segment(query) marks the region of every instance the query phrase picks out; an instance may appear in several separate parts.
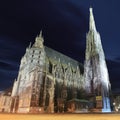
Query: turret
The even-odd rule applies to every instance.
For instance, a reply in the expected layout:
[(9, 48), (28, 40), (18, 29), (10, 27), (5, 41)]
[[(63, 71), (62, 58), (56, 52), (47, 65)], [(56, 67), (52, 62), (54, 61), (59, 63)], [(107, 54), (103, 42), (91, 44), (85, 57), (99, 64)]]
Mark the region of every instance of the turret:
[(42, 35), (42, 31), (41, 30), (39, 36), (36, 37), (35, 42), (33, 45), (33, 47), (39, 48), (43, 48), (43, 46), (44, 40)]

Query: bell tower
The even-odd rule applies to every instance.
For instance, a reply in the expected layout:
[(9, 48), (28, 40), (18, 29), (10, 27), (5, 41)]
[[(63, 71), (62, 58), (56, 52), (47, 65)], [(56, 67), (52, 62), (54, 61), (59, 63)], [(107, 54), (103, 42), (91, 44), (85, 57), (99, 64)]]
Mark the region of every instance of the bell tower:
[(96, 28), (93, 13), (92, 8), (90, 8), (89, 28), (89, 32), (87, 33), (86, 40), (86, 50), (85, 57), (84, 70), (85, 88), (88, 94), (94, 94), (96, 98), (96, 108), (97, 106), (98, 98), (102, 99), (101, 100), (101, 107), (103, 112), (108, 112), (112, 111), (110, 110), (109, 93), (111, 85), (110, 84), (108, 72), (105, 60), (104, 52), (102, 47), (100, 35), (97, 31)]

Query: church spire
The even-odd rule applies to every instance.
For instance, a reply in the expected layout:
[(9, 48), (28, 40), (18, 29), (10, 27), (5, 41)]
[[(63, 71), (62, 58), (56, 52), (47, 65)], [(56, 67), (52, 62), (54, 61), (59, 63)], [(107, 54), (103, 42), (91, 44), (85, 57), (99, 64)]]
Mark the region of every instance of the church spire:
[(42, 30), (41, 30), (39, 35), (36, 37), (35, 42), (33, 45), (33, 47), (39, 48), (43, 48), (44, 39), (42, 35)]
[(96, 31), (96, 28), (94, 19), (92, 7), (89, 8), (90, 13), (89, 24), (89, 30), (92, 31)]
[(41, 39), (42, 35), (42, 31), (41, 29), (39, 36)]
[[(90, 13), (89, 27), (89, 31), (86, 37), (86, 57), (84, 67), (84, 74), (85, 88), (88, 93), (91, 93), (97, 96), (102, 96), (102, 102), (100, 103), (104, 103), (101, 106), (103, 112), (109, 112), (111, 111), (110, 106), (109, 97), (108, 99), (110, 89), (110, 85), (109, 76), (106, 63), (105, 60), (104, 52), (102, 47), (100, 35), (97, 31), (96, 28), (93, 13), (92, 8), (89, 9)], [(99, 107), (99, 105), (96, 101), (96, 109), (98, 105)]]

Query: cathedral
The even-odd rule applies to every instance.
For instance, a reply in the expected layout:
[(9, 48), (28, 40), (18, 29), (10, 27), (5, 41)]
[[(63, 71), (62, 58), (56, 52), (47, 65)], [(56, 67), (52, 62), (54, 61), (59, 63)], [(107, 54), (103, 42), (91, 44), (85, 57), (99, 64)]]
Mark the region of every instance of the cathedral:
[(33, 45), (30, 44), (21, 60), (18, 75), (13, 84), (12, 90), (7, 90), (0, 93), (0, 112), (23, 113), (62, 113), (66, 112), (73, 113), (96, 111), (101, 112), (111, 112), (109, 94), (110, 88), (110, 84), (108, 72), (106, 64), (100, 36), (96, 29), (95, 24), (92, 8), (90, 8), (89, 33), (87, 33), (86, 40), (86, 48), (84, 65), (75, 60), (52, 49), (45, 46), (43, 37), (42, 32), (37, 36)]

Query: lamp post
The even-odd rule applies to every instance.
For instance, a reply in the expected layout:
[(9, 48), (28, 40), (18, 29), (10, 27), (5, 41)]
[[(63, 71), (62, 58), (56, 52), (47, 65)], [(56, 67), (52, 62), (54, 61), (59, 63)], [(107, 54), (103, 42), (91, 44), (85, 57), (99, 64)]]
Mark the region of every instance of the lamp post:
[(113, 103), (113, 110), (116, 111), (115, 107), (116, 103), (114, 101)]

